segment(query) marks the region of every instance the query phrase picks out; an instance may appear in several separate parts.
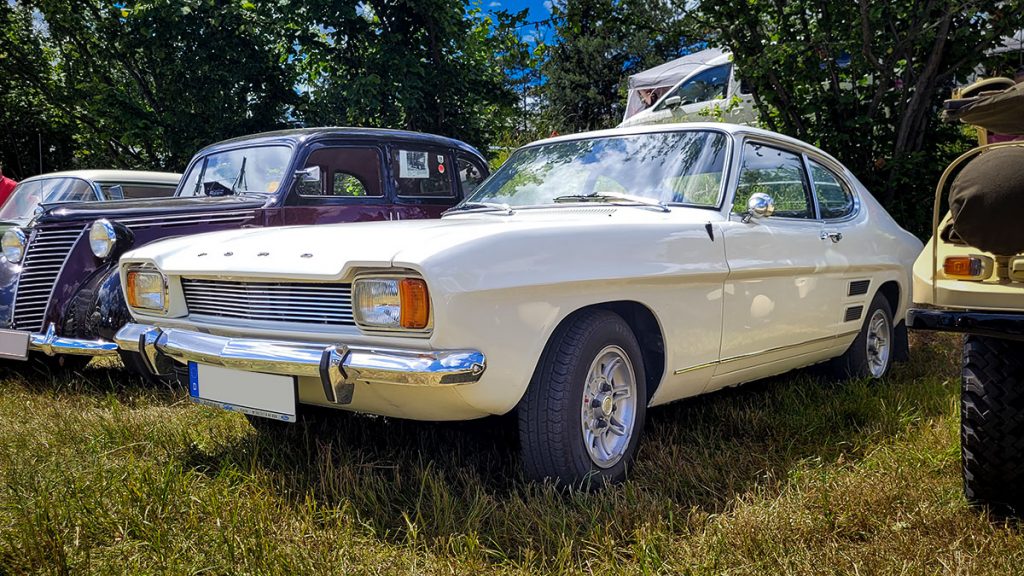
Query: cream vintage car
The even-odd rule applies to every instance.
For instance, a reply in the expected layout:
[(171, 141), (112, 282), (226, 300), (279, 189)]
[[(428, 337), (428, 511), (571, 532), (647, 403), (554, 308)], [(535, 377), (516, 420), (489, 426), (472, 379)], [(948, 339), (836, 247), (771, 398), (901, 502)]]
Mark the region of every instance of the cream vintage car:
[[(308, 404), (417, 420), (465, 420), (517, 411), (526, 476), (602, 484), (622, 479), (635, 455), (647, 408), (832, 359), (846, 375), (881, 378), (907, 345), (903, 323), (910, 287), (910, 267), (922, 244), (897, 225), (853, 175), (831, 156), (800, 141), (754, 128), (719, 124), (684, 124), (609, 130), (543, 140), (520, 149), (470, 197), (438, 221), (395, 221), (221, 232), (161, 241), (124, 254), (119, 265), (134, 320), (116, 335), (120, 347), (141, 352), (156, 373), (187, 365), (189, 395), (197, 402), (291, 423)], [(454, 177), (439, 158), (428, 157), (409, 169), (426, 178)]]

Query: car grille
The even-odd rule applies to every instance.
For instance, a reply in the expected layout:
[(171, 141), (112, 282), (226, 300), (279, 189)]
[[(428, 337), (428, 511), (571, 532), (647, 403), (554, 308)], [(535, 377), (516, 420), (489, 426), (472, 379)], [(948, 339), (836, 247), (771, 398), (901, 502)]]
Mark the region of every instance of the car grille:
[(254, 218), (255, 212), (247, 210), (241, 211), (235, 211), (204, 213), (134, 217), (116, 218), (116, 221), (133, 230), (142, 228), (155, 227), (167, 228), (171, 227), (230, 223), (239, 224), (246, 222)]
[(13, 315), (13, 327), (20, 330), (41, 331), (48, 306), (58, 277), (70, 252), (84, 231), (84, 226), (76, 225), (72, 227), (38, 229), (31, 239), (22, 263), (22, 271), (20, 275), (16, 294)]
[(258, 321), (287, 322), (342, 326), (354, 325), (352, 313), (351, 288), (349, 284), (255, 282), (241, 282), (184, 278), (182, 285), (189, 313)]

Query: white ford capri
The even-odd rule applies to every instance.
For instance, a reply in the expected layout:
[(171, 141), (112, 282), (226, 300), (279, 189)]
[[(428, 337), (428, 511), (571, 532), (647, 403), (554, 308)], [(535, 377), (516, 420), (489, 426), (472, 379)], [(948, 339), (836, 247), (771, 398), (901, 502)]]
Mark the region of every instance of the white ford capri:
[[(136, 322), (121, 329), (116, 340), (123, 349), (142, 352), (154, 374), (186, 373), (192, 400), (261, 418), (294, 423), (312, 405), (418, 420), (463, 420), (517, 411), (525, 472), (530, 478), (602, 484), (623, 479), (638, 448), (647, 408), (828, 360), (848, 376), (880, 378), (906, 349), (904, 319), (911, 284), (910, 267), (922, 244), (897, 224), (848, 170), (821, 150), (791, 138), (753, 128), (719, 124), (685, 124), (611, 130), (546, 139), (521, 148), (468, 198), (440, 220), (378, 222), (230, 231), (166, 240), (129, 252), (121, 260), (122, 285)], [(412, 181), (401, 190), (451, 189), (431, 182), (460, 177), (441, 157), (418, 155), (381, 177)]]

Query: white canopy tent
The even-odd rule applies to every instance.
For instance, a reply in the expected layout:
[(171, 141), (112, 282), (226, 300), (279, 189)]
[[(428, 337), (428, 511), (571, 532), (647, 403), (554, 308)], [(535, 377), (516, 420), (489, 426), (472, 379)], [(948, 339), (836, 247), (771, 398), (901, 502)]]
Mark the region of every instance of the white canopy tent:
[(654, 104), (661, 96), (679, 82), (710, 61), (727, 53), (727, 51), (719, 48), (711, 48), (692, 53), (641, 72), (629, 77), (627, 107), (624, 119), (630, 117)]

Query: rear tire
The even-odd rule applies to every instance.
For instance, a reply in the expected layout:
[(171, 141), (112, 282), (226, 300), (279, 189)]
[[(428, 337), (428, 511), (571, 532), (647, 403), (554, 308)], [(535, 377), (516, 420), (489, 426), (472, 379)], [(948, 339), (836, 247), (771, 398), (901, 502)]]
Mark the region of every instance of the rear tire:
[(887, 299), (880, 293), (876, 293), (869, 307), (860, 332), (850, 347), (844, 354), (833, 361), (833, 370), (839, 378), (867, 378), (880, 379), (886, 376), (896, 355), (895, 346), (896, 342), (893, 315)]
[(995, 338), (970, 335), (964, 338), (961, 401), (961, 446), (964, 490), (967, 501), (974, 505), (986, 505), (996, 512), (1017, 515), (1024, 509), (1024, 355), (1024, 343)]
[(624, 480), (632, 464), (644, 426), (647, 396), (646, 379), (640, 346), (628, 324), (617, 314), (604, 310), (585, 310), (569, 318), (556, 330), (543, 353), (531, 383), (518, 408), (520, 442), (525, 475), (532, 480), (552, 479), (564, 485), (598, 488)]

